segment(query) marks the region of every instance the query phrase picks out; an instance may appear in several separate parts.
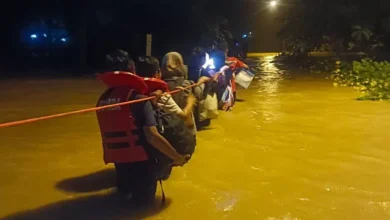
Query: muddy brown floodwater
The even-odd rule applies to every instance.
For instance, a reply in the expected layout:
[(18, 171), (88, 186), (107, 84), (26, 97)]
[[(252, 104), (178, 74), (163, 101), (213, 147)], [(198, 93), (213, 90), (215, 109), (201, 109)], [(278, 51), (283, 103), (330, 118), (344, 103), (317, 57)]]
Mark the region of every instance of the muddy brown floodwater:
[[(332, 88), (332, 81), (327, 81), (324, 76), (308, 74), (281, 72), (271, 62), (272, 56), (252, 59), (252, 65), (261, 66), (258, 76), (249, 90), (239, 90), (238, 97), (243, 100), (235, 106), (232, 112), (222, 113), (218, 120), (213, 121), (210, 129), (199, 133), (197, 149), (192, 161), (183, 168), (177, 168), (169, 181), (164, 183), (164, 189), (169, 201), (165, 207), (156, 207), (145, 210), (133, 210), (121, 203), (117, 197), (111, 195), (114, 179), (113, 167), (103, 165), (99, 131), (94, 113), (50, 120), (21, 126), (0, 129), (0, 219), (152, 219), (187, 220), (210, 219), (319, 220), (323, 219), (336, 220), (354, 219), (390, 220), (390, 102), (360, 102), (353, 99), (358, 95), (349, 88)], [(94, 106), (104, 86), (93, 79), (59, 79), (55, 80), (12, 80), (0, 82), (0, 121), (4, 122)]]

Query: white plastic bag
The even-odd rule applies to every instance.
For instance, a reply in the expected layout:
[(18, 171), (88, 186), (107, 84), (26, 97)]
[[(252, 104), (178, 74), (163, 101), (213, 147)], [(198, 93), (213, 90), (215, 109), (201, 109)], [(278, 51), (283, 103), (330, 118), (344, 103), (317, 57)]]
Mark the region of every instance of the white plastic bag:
[(203, 115), (201, 112), (201, 118), (209, 119), (213, 119), (217, 118), (219, 114), (218, 109), (218, 103), (217, 96), (215, 93), (213, 96), (209, 95), (208, 94), (205, 100), (204, 101), (204, 105), (203, 103), (204, 108)]
[(254, 74), (246, 70), (241, 70), (237, 75), (236, 73), (235, 82), (241, 86), (246, 89), (250, 86), (251, 83), (254, 78)]

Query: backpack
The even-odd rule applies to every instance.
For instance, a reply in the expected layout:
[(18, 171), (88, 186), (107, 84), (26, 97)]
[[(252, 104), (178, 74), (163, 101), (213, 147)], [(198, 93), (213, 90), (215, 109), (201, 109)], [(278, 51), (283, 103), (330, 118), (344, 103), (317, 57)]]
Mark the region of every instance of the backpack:
[[(184, 88), (193, 84), (193, 82), (185, 79), (184, 77), (172, 77), (174, 78), (164, 80), (167, 82), (169, 90), (172, 91), (176, 90), (178, 86), (179, 87), (183, 87)], [(174, 100), (178, 105), (181, 109), (185, 108), (187, 101), (188, 94), (192, 92), (192, 88), (191, 90), (187, 91), (189, 90), (182, 91), (171, 95)]]
[[(155, 111), (157, 122), (157, 127), (161, 135), (175, 148), (178, 153), (183, 155), (188, 154), (192, 155), (194, 153), (196, 145), (196, 137), (189, 129), (185, 124), (183, 120), (179, 116), (172, 114), (167, 113), (160, 109), (156, 109)], [(163, 163), (164, 165), (168, 165), (172, 163), (172, 160), (160, 152), (156, 150), (153, 155), (157, 159), (159, 163)]]

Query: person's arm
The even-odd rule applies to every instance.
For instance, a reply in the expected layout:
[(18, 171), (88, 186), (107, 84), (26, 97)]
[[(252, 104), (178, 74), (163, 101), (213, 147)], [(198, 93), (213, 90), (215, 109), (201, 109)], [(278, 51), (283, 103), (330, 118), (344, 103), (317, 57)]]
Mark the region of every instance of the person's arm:
[(187, 98), (187, 102), (185, 107), (184, 108), (182, 112), (183, 112), (183, 114), (179, 116), (186, 120), (190, 118), (192, 115), (194, 107), (196, 103), (196, 99), (194, 95), (193, 94), (189, 94)]
[(153, 92), (148, 96), (154, 97), (152, 96), (156, 97), (151, 100), (151, 102), (154, 104), (152, 105), (157, 105), (157, 103), (160, 98), (164, 93), (162, 90), (157, 90)]
[(187, 156), (180, 155), (165, 138), (161, 136), (156, 127), (157, 126), (144, 126), (143, 129), (144, 132), (148, 142), (159, 151), (168, 157), (173, 160), (173, 165), (179, 165), (179, 166), (183, 165), (186, 161)]
[(201, 83), (203, 84), (197, 84), (193, 89), (193, 94), (196, 98), (197, 100), (201, 99), (201, 98), (203, 95), (204, 90), (206, 85), (204, 84), (206, 83)]
[(196, 98), (192, 95), (189, 95), (188, 97), (186, 106), (182, 109), (180, 108), (170, 95), (164, 95), (162, 96), (161, 96), (157, 103), (160, 108), (169, 113), (175, 114), (180, 117), (184, 120), (189, 120), (187, 119), (191, 118), (192, 112), (196, 102)]
[(185, 164), (187, 156), (180, 155), (164, 137), (158, 132), (157, 127), (157, 123), (155, 118), (154, 111), (150, 102), (146, 102), (143, 107), (143, 114), (144, 118), (143, 122), (144, 122), (142, 127), (146, 138), (149, 143), (155, 148), (162, 153), (173, 160), (173, 164), (175, 165), (179, 165), (180, 166)]

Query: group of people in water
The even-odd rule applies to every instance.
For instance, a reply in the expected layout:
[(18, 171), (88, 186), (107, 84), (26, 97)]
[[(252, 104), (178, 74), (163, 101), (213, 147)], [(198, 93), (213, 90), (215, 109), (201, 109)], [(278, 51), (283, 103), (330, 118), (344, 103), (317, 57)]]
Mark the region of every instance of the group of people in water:
[[(196, 146), (196, 135), (199, 130), (210, 125), (210, 121), (218, 116), (218, 110), (231, 110), (235, 103), (236, 95), (235, 74), (240, 70), (249, 68), (246, 64), (234, 57), (228, 57), (228, 48), (222, 48), (206, 53), (199, 54), (195, 56), (197, 63), (189, 68), (184, 63), (182, 56), (176, 52), (167, 53), (163, 58), (161, 64), (155, 57), (149, 56), (140, 57), (134, 62), (126, 51), (118, 50), (106, 55), (107, 71), (97, 76), (108, 88), (100, 97), (97, 106), (115, 105), (109, 108), (103, 108), (96, 112), (101, 132), (102, 139), (104, 160), (106, 164), (113, 163), (116, 170), (118, 191), (136, 204), (142, 205), (154, 201), (158, 181), (168, 179), (172, 171), (172, 167), (185, 165), (191, 158)], [(123, 105), (114, 104), (133, 101), (134, 103)]]

